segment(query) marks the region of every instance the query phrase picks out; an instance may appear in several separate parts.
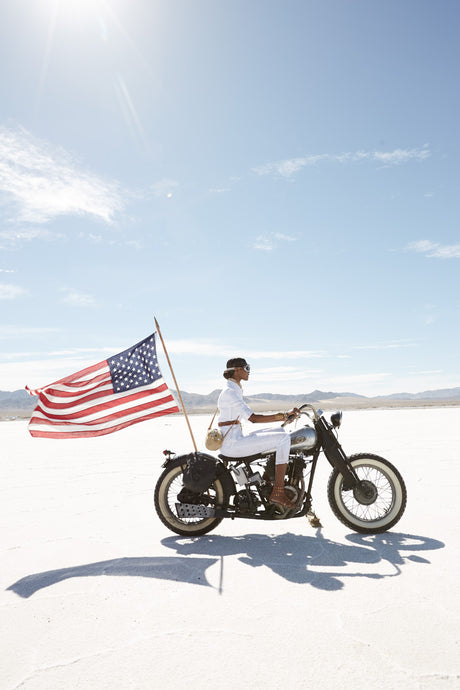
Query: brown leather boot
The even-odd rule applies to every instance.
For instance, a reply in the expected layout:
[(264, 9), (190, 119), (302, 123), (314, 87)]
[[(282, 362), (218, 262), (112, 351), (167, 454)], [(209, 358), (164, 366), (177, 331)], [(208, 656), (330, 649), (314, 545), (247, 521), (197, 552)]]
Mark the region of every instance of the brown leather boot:
[(274, 486), (271, 494), (269, 500), (270, 503), (276, 504), (291, 509), (295, 509), (295, 503), (288, 498), (284, 491), (284, 487)]

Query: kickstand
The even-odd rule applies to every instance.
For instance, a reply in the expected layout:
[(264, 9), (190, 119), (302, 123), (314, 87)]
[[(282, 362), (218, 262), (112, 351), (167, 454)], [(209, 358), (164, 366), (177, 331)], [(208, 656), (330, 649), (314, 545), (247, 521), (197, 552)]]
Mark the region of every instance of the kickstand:
[(306, 515), (307, 518), (312, 528), (321, 528), (323, 527), (320, 520), (313, 510), (309, 510)]

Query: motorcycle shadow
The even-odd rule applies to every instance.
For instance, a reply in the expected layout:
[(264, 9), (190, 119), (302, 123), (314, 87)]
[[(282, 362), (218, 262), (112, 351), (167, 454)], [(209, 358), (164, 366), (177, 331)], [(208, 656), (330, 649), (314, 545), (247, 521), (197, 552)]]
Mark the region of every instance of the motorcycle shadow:
[(387, 533), (375, 535), (364, 535), (353, 533), (346, 536), (347, 543), (336, 542), (324, 537), (319, 528), (315, 537), (288, 533), (275, 536), (256, 534), (248, 534), (240, 537), (204, 536), (197, 538), (169, 537), (162, 540), (163, 545), (174, 550), (183, 557), (200, 556), (220, 557), (221, 561), (221, 583), (219, 588), (222, 592), (224, 556), (238, 556), (241, 562), (254, 568), (265, 566), (287, 581), (299, 584), (308, 584), (319, 589), (333, 591), (342, 589), (347, 578), (363, 578), (380, 579), (401, 575), (401, 567), (407, 560), (427, 564), (429, 560), (411, 552), (438, 550), (446, 545), (441, 541), (426, 537), (400, 533)]
[(162, 540), (162, 545), (173, 550), (179, 555), (168, 557), (124, 557), (32, 574), (21, 579), (7, 588), (23, 598), (28, 598), (40, 590), (73, 578), (111, 576), (131, 576), (167, 580), (212, 587), (206, 576), (206, 570), (220, 561), (220, 580), (218, 588), (219, 593), (223, 593), (224, 558), (235, 556), (244, 564), (255, 568), (265, 566), (287, 581), (302, 584), (308, 584), (319, 589), (332, 591), (342, 589), (347, 578), (358, 577), (380, 579), (399, 575), (403, 564), (408, 561), (424, 564), (431, 563), (428, 559), (413, 553), (419, 551), (427, 552), (443, 548), (444, 542), (426, 537), (399, 533), (387, 533), (379, 535), (362, 535), (354, 533), (346, 536), (347, 544), (326, 539), (318, 529), (315, 537), (299, 535), (288, 533), (276, 536), (249, 534), (238, 537), (206, 536), (192, 538), (180, 537), (169, 537)]

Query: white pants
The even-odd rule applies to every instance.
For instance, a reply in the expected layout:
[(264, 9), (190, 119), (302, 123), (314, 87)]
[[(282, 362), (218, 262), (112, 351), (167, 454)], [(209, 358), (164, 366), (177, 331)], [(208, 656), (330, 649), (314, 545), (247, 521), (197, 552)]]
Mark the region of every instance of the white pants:
[[(284, 464), (288, 462), (290, 445), (290, 434), (282, 428), (265, 428), (243, 435), (240, 424), (235, 424), (227, 434), (219, 451), (223, 454), (232, 457), (242, 457), (269, 451), (276, 451), (275, 464)], [(223, 434), (228, 430), (224, 427), (221, 427)]]

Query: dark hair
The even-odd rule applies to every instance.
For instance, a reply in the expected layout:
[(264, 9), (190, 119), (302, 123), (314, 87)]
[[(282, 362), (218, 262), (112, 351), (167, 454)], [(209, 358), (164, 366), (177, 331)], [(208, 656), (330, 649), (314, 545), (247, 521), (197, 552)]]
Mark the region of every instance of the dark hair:
[(227, 367), (223, 374), (224, 378), (228, 379), (232, 378), (234, 373), (234, 369), (238, 367), (243, 367), (248, 364), (245, 359), (240, 357), (236, 357), (228, 360), (226, 366)]

